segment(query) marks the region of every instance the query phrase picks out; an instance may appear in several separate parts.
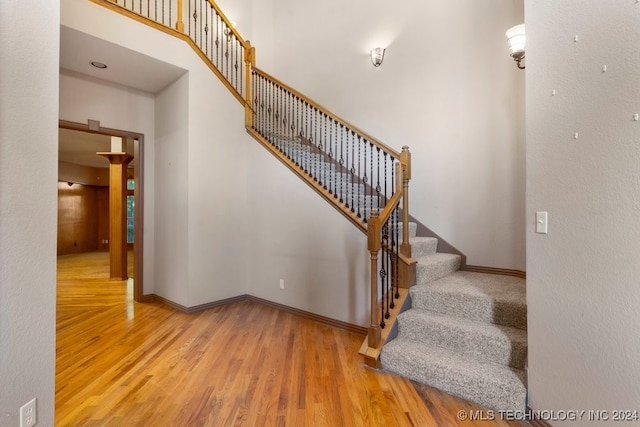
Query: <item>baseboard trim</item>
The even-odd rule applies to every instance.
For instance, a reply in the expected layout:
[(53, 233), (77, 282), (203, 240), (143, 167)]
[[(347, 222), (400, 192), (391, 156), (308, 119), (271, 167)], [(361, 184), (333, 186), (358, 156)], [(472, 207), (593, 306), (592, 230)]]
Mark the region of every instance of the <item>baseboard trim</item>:
[(187, 307), (182, 305), (160, 296), (154, 294), (154, 299), (176, 310), (186, 314), (192, 314), (214, 308), (226, 305), (244, 301), (246, 300), (248, 295), (242, 295), (225, 299), (203, 304), (191, 307)]
[(526, 280), (526, 271), (506, 269), (490, 267), (478, 266), (470, 265), (466, 265), (462, 270), (466, 271), (482, 273), (489, 274), (493, 274), (511, 276), (518, 277)]
[(246, 295), (246, 300), (269, 306), (276, 309), (327, 325), (350, 332), (356, 333), (361, 335), (365, 335), (369, 332), (366, 327), (361, 326), (341, 321), (292, 307), (277, 303), (250, 295)]
[(246, 294), (191, 307), (187, 307), (155, 294), (145, 295), (145, 302), (153, 301), (157, 301), (185, 314), (191, 314), (218, 307), (239, 302), (248, 301), (268, 306), (275, 309), (295, 315), (346, 331), (362, 335), (366, 335), (368, 331), (366, 327), (356, 325), (313, 313)]
[(537, 417), (535, 417), (532, 415), (534, 411), (529, 407), (527, 407), (527, 411), (529, 415), (529, 419), (528, 420), (529, 424), (533, 427), (554, 427), (546, 421), (542, 420)]
[(158, 297), (154, 294), (145, 294), (147, 295), (142, 295), (137, 302), (141, 302), (143, 303), (156, 301), (156, 297)]

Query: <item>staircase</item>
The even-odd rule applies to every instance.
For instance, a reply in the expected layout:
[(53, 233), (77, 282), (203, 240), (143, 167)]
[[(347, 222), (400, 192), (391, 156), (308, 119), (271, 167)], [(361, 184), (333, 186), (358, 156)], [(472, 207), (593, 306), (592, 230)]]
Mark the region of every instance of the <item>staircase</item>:
[(409, 289), (410, 308), (397, 316), (397, 336), (382, 347), (381, 362), (383, 369), (431, 386), (494, 410), (526, 411), (526, 377), (525, 373), (527, 350), (525, 280), (515, 277), (462, 271), (458, 271), (460, 260), (458, 255), (436, 253), (437, 239), (412, 236), (410, 240), (417, 263), (417, 285)]
[[(387, 146), (255, 66), (255, 50), (248, 41), (244, 40), (213, 0), (164, 0), (145, 4), (123, 0), (90, 0), (179, 38), (188, 43), (244, 107), (246, 131), (358, 228), (367, 234), (371, 262), (370, 323), (367, 339), (361, 350), (367, 363), (426, 384), (496, 410), (524, 410), (526, 405), (525, 368), (527, 351), (525, 289), (524, 281), (516, 278), (460, 271), (461, 255), (437, 252), (438, 239), (431, 237), (416, 237), (416, 223), (409, 223), (409, 182), (411, 178), (411, 155), (406, 145), (401, 152)], [(400, 288), (409, 288), (410, 309), (398, 314), (401, 307), (406, 307), (406, 291)]]

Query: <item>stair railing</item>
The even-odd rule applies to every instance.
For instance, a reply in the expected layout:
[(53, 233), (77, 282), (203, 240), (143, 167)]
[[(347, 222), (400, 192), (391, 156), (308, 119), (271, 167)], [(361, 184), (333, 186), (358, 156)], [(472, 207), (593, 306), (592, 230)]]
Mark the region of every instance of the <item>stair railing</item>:
[(167, 33), (174, 35), (187, 41), (201, 58), (241, 103), (246, 105), (250, 95), (247, 82), (250, 77), (249, 71), (254, 62), (255, 52), (249, 41), (243, 39), (232, 23), (212, 0), (90, 0), (93, 2), (110, 8)]
[(371, 323), (368, 335), (368, 345), (372, 348), (380, 348), (381, 332), (399, 294), (399, 287), (411, 287), (415, 281), (415, 262), (411, 257), (408, 220), (408, 187), (411, 174), (411, 157), (408, 147), (404, 146), (402, 152), (398, 152), (375, 139), (302, 94), (255, 67), (255, 50), (250, 43), (242, 38), (232, 23), (212, 0), (89, 0), (187, 41), (210, 68), (245, 107), (245, 120), (247, 131), (367, 235), (371, 261)]

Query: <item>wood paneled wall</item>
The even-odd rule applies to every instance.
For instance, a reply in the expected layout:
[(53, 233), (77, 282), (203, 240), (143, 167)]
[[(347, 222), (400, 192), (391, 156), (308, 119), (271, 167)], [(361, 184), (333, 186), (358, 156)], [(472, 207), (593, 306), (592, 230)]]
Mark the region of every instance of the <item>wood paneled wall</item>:
[(58, 182), (58, 241), (57, 254), (62, 255), (92, 251), (108, 248), (108, 244), (101, 244), (102, 241), (108, 239), (108, 187), (100, 187), (77, 184), (70, 185), (66, 182)]

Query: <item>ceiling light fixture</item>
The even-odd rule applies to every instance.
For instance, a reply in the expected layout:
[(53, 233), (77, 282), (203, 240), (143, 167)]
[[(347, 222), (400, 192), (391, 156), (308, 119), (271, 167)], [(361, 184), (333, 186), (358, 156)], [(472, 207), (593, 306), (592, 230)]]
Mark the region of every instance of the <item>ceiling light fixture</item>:
[(91, 65), (97, 68), (102, 69), (106, 69), (107, 67), (107, 65), (103, 63), (96, 61), (91, 61)]

